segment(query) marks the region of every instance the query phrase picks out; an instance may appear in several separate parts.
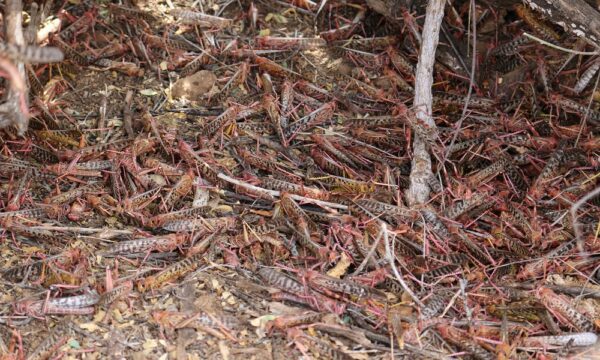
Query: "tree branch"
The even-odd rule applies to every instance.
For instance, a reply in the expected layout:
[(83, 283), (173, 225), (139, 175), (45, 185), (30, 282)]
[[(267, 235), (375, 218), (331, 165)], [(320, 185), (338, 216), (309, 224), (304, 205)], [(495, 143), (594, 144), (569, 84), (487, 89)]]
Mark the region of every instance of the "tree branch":
[[(253, 192), (267, 195), (275, 197), (281, 196), (281, 192), (276, 190), (265, 189), (230, 177), (222, 173), (218, 173), (217, 177), (220, 179), (240, 187), (244, 188)], [(339, 209), (343, 210), (347, 210), (348, 206), (341, 204), (324, 201), (302, 196), (294, 194), (289, 194), (289, 196), (295, 200), (303, 202), (312, 203), (320, 206)]]
[[(0, 127), (4, 127), (10, 125), (15, 125), (19, 134), (22, 135), (27, 130), (29, 117), (28, 113), (28, 95), (27, 88), (17, 90), (16, 86), (12, 86), (8, 89), (4, 104), (0, 105)], [(22, 28), (22, 0), (6, 0), (4, 15), (5, 25), (5, 38), (7, 42), (19, 46), (24, 46), (25, 44)], [(23, 62), (18, 62), (15, 64), (19, 74), (14, 74), (10, 80), (12, 82), (18, 82), (25, 83), (25, 68)]]
[(565, 31), (568, 31), (582, 38), (596, 47), (600, 47), (600, 21), (599, 12), (585, 1), (581, 0), (524, 0), (525, 3), (534, 10), (540, 12), (551, 21), (563, 27)]
[[(422, 34), (422, 42), (416, 71), (414, 107), (417, 119), (427, 126), (432, 128), (436, 126), (431, 116), (432, 112), (432, 94), (431, 89), (433, 82), (433, 69), (435, 61), (435, 54), (439, 39), (439, 34), (444, 13), (445, 0), (430, 0), (427, 7), (425, 23)], [(431, 159), (426, 142), (416, 135), (413, 142), (413, 151), (412, 168), (410, 176), (410, 185), (406, 197), (410, 206), (425, 203), (429, 196), (430, 190), (427, 181), (432, 176)]]

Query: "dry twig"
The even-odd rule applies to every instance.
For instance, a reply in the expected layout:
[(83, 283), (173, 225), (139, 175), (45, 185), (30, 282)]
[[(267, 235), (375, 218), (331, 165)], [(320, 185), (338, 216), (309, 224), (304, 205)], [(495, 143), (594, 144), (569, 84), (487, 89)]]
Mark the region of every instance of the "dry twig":
[[(435, 61), (435, 54), (439, 39), (439, 33), (444, 13), (445, 1), (441, 0), (433, 0), (428, 3), (425, 23), (422, 35), (422, 42), (416, 71), (415, 84), (415, 94), (414, 105), (417, 119), (430, 128), (435, 128), (436, 126), (432, 118), (432, 94), (431, 90), (433, 82), (433, 68)], [(412, 168), (410, 176), (410, 186), (406, 194), (406, 198), (411, 206), (426, 203), (430, 190), (427, 180), (432, 177), (431, 162), (431, 157), (428, 151), (426, 142), (416, 135), (413, 142), (413, 151)]]

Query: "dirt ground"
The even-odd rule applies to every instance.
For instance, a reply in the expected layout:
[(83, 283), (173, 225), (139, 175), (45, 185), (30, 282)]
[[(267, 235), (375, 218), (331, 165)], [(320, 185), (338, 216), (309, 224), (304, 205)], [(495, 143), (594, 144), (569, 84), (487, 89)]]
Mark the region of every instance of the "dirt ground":
[[(24, 137), (7, 127), (0, 135), (0, 223), (3, 230), (0, 245), (0, 353), (3, 359), (286, 359), (295, 358), (346, 359), (433, 358), (522, 359), (600, 358), (595, 342), (600, 323), (599, 198), (597, 188), (599, 165), (598, 59), (594, 47), (517, 2), (506, 1), (497, 7), (478, 1), (448, 1), (434, 69), (433, 112), (436, 128), (426, 127), (415, 118), (412, 101), (426, 2), (416, 0), (409, 9), (403, 1), (206, 1), (140, 1), (119, 5), (104, 1), (46, 2), (37, 28), (39, 45), (61, 48), (65, 60), (50, 64), (28, 64), (31, 121)], [(429, 203), (409, 206), (404, 195), (410, 183), (412, 141), (416, 136), (426, 140), (433, 166)], [(552, 44), (583, 52), (575, 55), (526, 37), (523, 31)], [(25, 26), (34, 20), (29, 1), (24, 6)]]

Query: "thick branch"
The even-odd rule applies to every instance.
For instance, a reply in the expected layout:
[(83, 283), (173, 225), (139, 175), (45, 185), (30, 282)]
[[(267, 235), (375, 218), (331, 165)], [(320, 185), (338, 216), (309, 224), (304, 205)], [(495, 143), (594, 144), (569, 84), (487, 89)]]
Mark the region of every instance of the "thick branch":
[(24, 45), (24, 38), (22, 30), (22, 4), (21, 0), (7, 0), (5, 8), (5, 23), (6, 41), (13, 44), (18, 45)]
[[(424, 28), (422, 34), (422, 41), (419, 58), (416, 71), (414, 107), (417, 119), (429, 127), (434, 128), (436, 126), (431, 116), (432, 112), (432, 94), (431, 89), (433, 82), (433, 70), (435, 59), (435, 54), (439, 39), (439, 34), (444, 13), (445, 0), (430, 0), (426, 12), (426, 18)], [(413, 143), (413, 151), (412, 168), (410, 178), (410, 186), (406, 195), (409, 205), (413, 205), (425, 203), (429, 196), (430, 191), (427, 181), (432, 176), (431, 163), (431, 158), (428, 152), (427, 144), (419, 137), (415, 135)]]
[[(19, 134), (24, 134), (28, 127), (27, 100), (27, 89), (21, 90), (17, 90), (13, 85), (7, 90), (6, 102), (0, 106), (0, 116), (5, 117), (0, 119), (0, 128), (11, 124), (16, 126)], [(5, 24), (5, 38), (7, 42), (20, 46), (25, 45), (22, 27), (22, 0), (6, 0), (4, 16)], [(24, 82), (25, 76), (25, 69), (24, 64), (19, 62), (16, 66), (18, 70), (19, 79), (11, 79), (11, 81), (20, 81)]]
[(600, 47), (600, 16), (599, 12), (583, 0), (525, 0), (525, 3), (535, 10), (540, 12), (551, 21), (563, 27), (567, 31), (571, 32), (578, 36), (583, 38), (597, 47)]

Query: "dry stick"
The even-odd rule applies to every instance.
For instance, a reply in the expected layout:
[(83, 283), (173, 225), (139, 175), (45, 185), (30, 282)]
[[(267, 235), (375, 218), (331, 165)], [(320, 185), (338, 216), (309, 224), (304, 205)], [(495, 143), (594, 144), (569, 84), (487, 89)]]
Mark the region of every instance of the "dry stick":
[(469, 308), (467, 299), (466, 288), (468, 283), (467, 279), (464, 278), (459, 280), (459, 285), (460, 287), (459, 292), (461, 297), (463, 301), (463, 306), (464, 306), (467, 319), (468, 323), (472, 321), (472, 310)]
[(584, 241), (581, 236), (581, 231), (577, 221), (576, 214), (579, 208), (587, 201), (600, 194), (600, 187), (598, 187), (587, 194), (579, 200), (574, 204), (572, 206), (570, 210), (571, 217), (573, 229), (574, 230), (577, 241), (578, 250), (582, 253), (584, 252), (584, 247), (583, 249)]
[(439, 318), (444, 318), (446, 314), (451, 308), (454, 304), (457, 298), (461, 295), (462, 289), (463, 288), (459, 288), (455, 293), (448, 303), (448, 304), (444, 309)]
[(135, 136), (132, 123), (133, 114), (131, 106), (132, 106), (132, 102), (134, 91), (130, 89), (127, 92), (125, 98), (125, 103), (123, 111), (123, 127), (128, 136), (132, 138)]
[(466, 117), (469, 102), (471, 98), (474, 85), (474, 80), (477, 60), (476, 53), (476, 43), (477, 35), (476, 31), (477, 27), (477, 15), (475, 9), (475, 4), (474, 0), (470, 0), (470, 15), (472, 23), (472, 32), (473, 36), (471, 74), (469, 85), (469, 89), (466, 98), (461, 117), (457, 124), (456, 129), (449, 146), (442, 160), (442, 167), (448, 157), (462, 127), (462, 123)]
[[(439, 39), (439, 34), (444, 13), (445, 0), (430, 0), (427, 7), (425, 23), (422, 34), (422, 42), (415, 77), (415, 93), (414, 106), (417, 119), (429, 127), (435, 128), (436, 126), (431, 116), (432, 112), (432, 99), (433, 69), (435, 61), (435, 54)], [(432, 176), (431, 163), (431, 158), (427, 148), (426, 142), (416, 135), (413, 142), (413, 151), (412, 168), (410, 176), (410, 186), (406, 194), (407, 201), (411, 206), (425, 203), (429, 197), (430, 189), (426, 181)]]
[[(386, 256), (396, 279), (400, 284), (403, 289), (413, 300), (420, 308), (424, 308), (424, 305), (414, 293), (408, 286), (404, 280), (401, 274), (395, 264), (396, 260), (394, 256), (395, 251), (394, 250), (392, 245), (391, 247), (390, 241), (389, 236), (387, 225), (384, 221), (378, 220), (382, 231), (385, 247)], [(393, 236), (395, 240), (395, 233)]]
[(371, 258), (374, 254), (378, 247), (381, 240), (383, 234), (383, 230), (381, 230), (378, 235), (376, 240), (374, 242), (369, 251), (359, 266), (353, 273), (352, 275), (356, 275), (362, 272), (367, 265)]
[(81, 234), (92, 234), (104, 231), (104, 230), (108, 230), (116, 234), (128, 235), (134, 232), (131, 230), (122, 230), (107, 228), (87, 228), (79, 227), (57, 226), (49, 226), (44, 225), (40, 226), (35, 226), (31, 229), (38, 230), (63, 231), (68, 231)]
[(105, 91), (99, 91), (102, 96), (101, 103), (98, 111), (99, 113), (99, 117), (97, 123), (97, 129), (101, 129), (105, 128), (106, 124), (106, 117), (108, 98), (109, 94), (108, 93), (108, 88), (105, 84)]
[[(220, 173), (216, 176), (220, 179), (241, 187), (258, 193), (268, 194), (274, 197), (278, 197), (282, 194), (280, 191), (261, 188), (236, 179), (230, 177), (222, 173)], [(347, 210), (349, 208), (345, 205), (318, 200), (293, 194), (287, 194), (295, 200), (305, 202), (309, 202), (320, 206), (334, 208), (343, 210)]]
[(582, 134), (583, 134), (583, 130), (587, 122), (591, 107), (594, 101), (594, 92), (595, 94), (598, 87), (598, 86), (600, 78), (600, 72), (596, 77), (596, 79), (594, 87), (591, 96), (590, 94), (590, 99), (583, 118), (581, 122), (579, 130), (574, 146), (577, 147), (578, 144)]
[(576, 55), (581, 55), (585, 56), (588, 55), (592, 56), (600, 54), (600, 52), (597, 51), (593, 52), (587, 52), (574, 50), (562, 47), (551, 43), (526, 32), (524, 32), (523, 35), (528, 38), (535, 41), (552, 48), (568, 53)]

